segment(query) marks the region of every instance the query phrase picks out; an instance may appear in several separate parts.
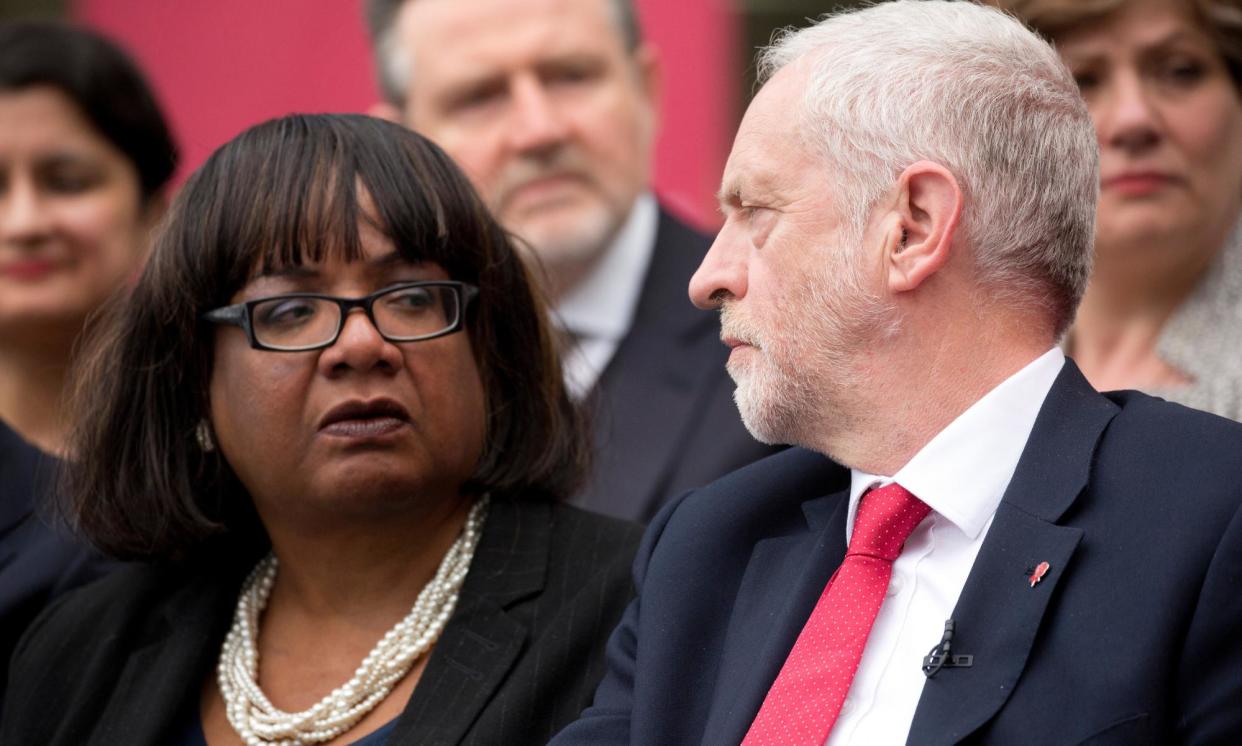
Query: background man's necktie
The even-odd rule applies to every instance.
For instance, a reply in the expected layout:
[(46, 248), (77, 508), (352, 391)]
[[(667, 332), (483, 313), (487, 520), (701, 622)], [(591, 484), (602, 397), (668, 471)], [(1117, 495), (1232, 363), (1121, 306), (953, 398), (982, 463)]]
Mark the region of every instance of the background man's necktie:
[(929, 507), (900, 485), (893, 483), (866, 493), (860, 502), (845, 559), (829, 581), (765, 699), (744, 740), (742, 746), (818, 746), (824, 743), (836, 720), (851, 683), (890, 580), (893, 562), (912, 531), (930, 511)]

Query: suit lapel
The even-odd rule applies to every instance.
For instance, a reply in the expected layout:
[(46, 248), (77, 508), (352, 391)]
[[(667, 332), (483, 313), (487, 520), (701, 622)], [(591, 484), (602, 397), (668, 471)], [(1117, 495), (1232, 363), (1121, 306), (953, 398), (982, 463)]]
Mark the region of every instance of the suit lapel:
[[(1067, 361), (1049, 394), (954, 611), (956, 626), (954, 653), (974, 655), (972, 668), (943, 669), (924, 684), (907, 743), (932, 746), (958, 743), (994, 716), (1007, 700), (1021, 677), (1045, 613), (1084, 533), (1079, 528), (1055, 525), (1087, 485), (1096, 444), (1118, 408), (1091, 388), (1072, 361)], [(1044, 561), (1049, 567), (1038, 583), (1031, 585), (1029, 575)]]
[(833, 572), (843, 560), (846, 549), (844, 526), (848, 503), (848, 491), (806, 502), (807, 529), (797, 534), (766, 539), (756, 544), (739, 589), (724, 644), (724, 655), (715, 688), (715, 694), (703, 740), (704, 744), (740, 743)]
[(645, 515), (649, 504), (660, 498), (660, 487), (681, 449), (676, 446), (696, 419), (693, 415), (714, 392), (704, 382), (719, 374), (725, 352), (712, 330), (717, 323), (716, 315), (693, 308), (685, 288), (708, 246), (708, 240), (661, 212), (656, 242), (630, 332), (624, 337), (593, 395), (596, 460), (592, 482), (575, 500), (576, 505), (615, 514), (618, 505), (635, 505), (634, 516)]
[(508, 613), (513, 604), (543, 591), (548, 560), (551, 507), (532, 503), (521, 509), (499, 499), (492, 504), (487, 522), (454, 614), (434, 650), (422, 677), (388, 742), (393, 743), (460, 744), (517, 659), (530, 634), (526, 626)]

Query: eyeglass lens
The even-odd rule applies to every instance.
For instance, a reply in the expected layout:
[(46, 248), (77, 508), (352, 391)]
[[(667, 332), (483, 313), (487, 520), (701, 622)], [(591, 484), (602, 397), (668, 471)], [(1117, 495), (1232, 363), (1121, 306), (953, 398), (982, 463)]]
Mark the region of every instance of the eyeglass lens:
[[(457, 325), (460, 304), (454, 287), (448, 286), (417, 286), (397, 288), (376, 297), (372, 305), (373, 319), (380, 334), (389, 339), (410, 341), (439, 334)], [(341, 324), (341, 307), (336, 301), (324, 298), (278, 297), (256, 304), (252, 311), (252, 328), (257, 341), (267, 346), (279, 348), (301, 348), (324, 344), (335, 337)]]

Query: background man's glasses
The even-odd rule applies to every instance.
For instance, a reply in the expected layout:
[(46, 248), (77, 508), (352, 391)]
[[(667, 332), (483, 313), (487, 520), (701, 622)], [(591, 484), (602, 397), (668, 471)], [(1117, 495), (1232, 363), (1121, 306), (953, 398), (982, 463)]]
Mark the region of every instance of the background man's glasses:
[(453, 333), (462, 328), (466, 306), (478, 293), (477, 287), (457, 281), (419, 281), (393, 285), (361, 298), (348, 298), (312, 293), (291, 293), (252, 300), (208, 311), (202, 318), (214, 323), (235, 325), (244, 328), (252, 348), (275, 351), (303, 351), (332, 346), (338, 338), (347, 314), (352, 308), (362, 308), (380, 335), (389, 342), (407, 342), (427, 340)]

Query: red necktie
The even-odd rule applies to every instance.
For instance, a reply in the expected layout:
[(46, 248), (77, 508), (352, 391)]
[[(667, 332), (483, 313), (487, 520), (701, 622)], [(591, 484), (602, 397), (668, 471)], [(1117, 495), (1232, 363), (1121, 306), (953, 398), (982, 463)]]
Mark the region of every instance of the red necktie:
[(893, 483), (866, 493), (860, 502), (845, 559), (829, 581), (774, 682), (744, 740), (742, 746), (822, 746), (831, 731), (853, 679), (876, 616), (885, 597), (894, 562), (912, 531), (931, 509), (903, 487)]

